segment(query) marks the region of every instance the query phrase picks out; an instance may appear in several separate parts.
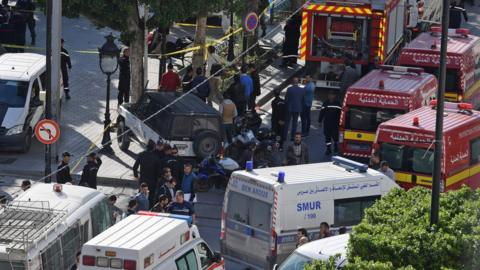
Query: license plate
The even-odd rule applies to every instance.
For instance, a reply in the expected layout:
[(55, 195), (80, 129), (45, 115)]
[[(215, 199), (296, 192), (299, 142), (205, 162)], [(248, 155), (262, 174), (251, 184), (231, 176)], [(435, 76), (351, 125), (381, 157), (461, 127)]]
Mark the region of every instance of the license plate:
[(370, 151), (370, 145), (360, 144), (348, 144), (348, 146), (347, 146), (349, 150), (358, 151)]
[(188, 145), (184, 144), (175, 144), (175, 147), (179, 150), (186, 150), (188, 147)]

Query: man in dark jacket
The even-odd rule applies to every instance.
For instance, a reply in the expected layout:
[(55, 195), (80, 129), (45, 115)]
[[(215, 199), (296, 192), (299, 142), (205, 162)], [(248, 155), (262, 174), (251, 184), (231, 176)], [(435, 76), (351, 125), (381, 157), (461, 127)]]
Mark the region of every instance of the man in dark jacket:
[(36, 22), (35, 21), (34, 15), (35, 7), (35, 3), (31, 0), (21, 0), (17, 2), (17, 8), (24, 16), (26, 20), (26, 22), (28, 26), (31, 38), (31, 45), (35, 45), (36, 38), (35, 27)]
[(87, 163), (84, 167), (82, 173), (81, 179), (79, 185), (86, 186), (95, 189), (97, 188), (97, 175), (100, 165), (101, 167), (102, 162), (100, 158), (95, 154), (97, 153), (90, 153), (87, 157)]
[(195, 95), (205, 102), (206, 102), (207, 98), (209, 95), (211, 88), (210, 90), (210, 85), (207, 79), (203, 74), (203, 72), (202, 68), (197, 68), (196, 73), (196, 77), (192, 80), (191, 85), (192, 89), (196, 87), (197, 88), (193, 91)]
[(118, 101), (118, 106), (119, 106), (124, 102), (128, 103), (129, 102), (130, 92), (130, 69), (129, 52), (129, 48), (125, 48), (123, 52), (123, 56), (119, 60), (119, 70)]
[[(149, 191), (149, 197), (150, 205), (154, 205), (156, 188), (157, 182), (160, 177), (160, 161), (154, 151), (155, 147), (155, 143), (150, 140), (147, 145), (147, 149), (139, 154), (137, 158), (133, 167), (133, 173), (136, 180), (140, 183), (147, 183)], [(138, 170), (140, 167), (140, 175)]]
[(294, 77), (292, 81), (292, 85), (287, 90), (285, 99), (287, 110), (287, 117), (285, 122), (284, 133), (284, 138), (287, 138), (288, 130), (290, 126), (290, 121), (292, 124), (290, 137), (293, 142), (293, 138), (297, 131), (298, 120), (301, 112), (303, 111), (304, 101), (305, 89), (298, 85), (299, 82), (298, 77)]
[(271, 124), (272, 130), (275, 134), (276, 136), (280, 136), (281, 138), (280, 144), (283, 148), (283, 143), (285, 138), (283, 133), (285, 124), (287, 110), (286, 112), (286, 104), (284, 99), (280, 97), (280, 95), (281, 91), (275, 91), (274, 94), (275, 96), (271, 103), (272, 112), (271, 119)]
[(64, 184), (68, 182), (73, 183), (72, 178), (70, 172), (69, 162), (71, 155), (69, 152), (64, 152), (62, 155), (62, 161), (58, 167), (57, 168), (57, 172), (56, 177), (57, 183), (62, 184)]
[(298, 51), (300, 35), (301, 17), (297, 15), (295, 15), (288, 20), (284, 28), (285, 34), (284, 42), (283, 47), (283, 57), (284, 55), (282, 67), (290, 66), (296, 63)]
[(175, 194), (177, 190), (176, 187), (176, 180), (172, 178), (170, 180), (166, 182), (158, 188), (157, 196), (155, 197), (159, 198), (161, 195), (165, 195), (168, 199), (169, 204), (175, 198)]
[(252, 78), (253, 84), (253, 91), (248, 102), (249, 103), (248, 105), (249, 109), (253, 111), (255, 108), (256, 102), (256, 98), (261, 95), (261, 87), (259, 74), (256, 68), (255, 64), (252, 63), (248, 65), (249, 73), (250, 77)]
[(334, 151), (338, 152), (339, 125), (340, 116), (341, 112), (341, 105), (336, 96), (336, 92), (329, 92), (327, 101), (325, 101), (322, 105), (319, 116), (319, 121), (320, 125), (323, 121), (323, 128), (325, 137), (326, 149), (325, 155), (329, 155), (332, 153), (331, 150), (332, 140), (334, 147)]
[(72, 69), (72, 66), (70, 58), (68, 51), (64, 48), (64, 44), (65, 42), (63, 38), (61, 40), (61, 70), (65, 95), (65, 96), (67, 100), (71, 98), (69, 92), (70, 94), (69, 83), (69, 78), (68, 69)]
[(234, 80), (233, 84), (229, 87), (227, 91), (237, 109), (237, 115), (240, 116), (244, 116), (246, 111), (246, 107), (247, 101), (245, 95), (245, 91), (243, 86), (240, 81), (240, 76), (239, 74), (235, 74), (233, 80), (234, 78)]
[(302, 133), (298, 131), (295, 135), (293, 144), (289, 145), (287, 151), (287, 165), (295, 165), (308, 164), (309, 162), (309, 157), (308, 146), (304, 143), (302, 141)]
[(355, 83), (358, 79), (358, 75), (357, 71), (353, 68), (353, 63), (351, 59), (347, 58), (344, 61), (344, 70), (340, 77), (340, 88), (338, 100), (339, 100), (340, 104), (343, 104), (343, 100), (346, 92), (349, 87)]
[(449, 28), (451, 28), (456, 29), (461, 28), (462, 20), (462, 15), (466, 22), (467, 20), (468, 22), (468, 17), (465, 9), (463, 4), (464, 3), (457, 0), (453, 1), (452, 1), (449, 12)]

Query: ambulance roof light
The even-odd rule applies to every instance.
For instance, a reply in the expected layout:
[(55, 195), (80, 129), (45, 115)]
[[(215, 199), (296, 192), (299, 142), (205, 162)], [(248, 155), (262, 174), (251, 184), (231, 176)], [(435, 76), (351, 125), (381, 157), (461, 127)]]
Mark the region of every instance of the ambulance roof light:
[(437, 26), (433, 26), (432, 28), (431, 26), (431, 32), (434, 33), (441, 33), (442, 31), (441, 27)]
[(420, 117), (416, 116), (414, 118), (413, 116), (412, 122), (413, 126), (419, 126), (419, 118)]
[(472, 104), (468, 103), (458, 103), (458, 109), (462, 110), (466, 110), (469, 111), (473, 110), (473, 108)]
[(384, 71), (390, 71), (402, 73), (415, 73), (419, 75), (423, 72), (424, 72), (424, 70), (423, 68), (413, 67), (397, 66), (389, 65), (380, 65), (379, 68)]
[(470, 30), (465, 28), (459, 28), (455, 30), (455, 33), (458, 34), (462, 35), (467, 36), (470, 34)]
[(332, 159), (333, 164), (343, 167), (347, 170), (357, 170), (360, 172), (367, 172), (368, 168), (368, 165), (353, 161), (349, 159), (344, 158), (339, 156), (333, 156)]
[(430, 105), (433, 109), (434, 108), (437, 106), (437, 101), (438, 100), (434, 99), (430, 101)]
[(165, 213), (160, 213), (148, 211), (140, 211), (136, 213), (137, 215), (146, 216), (155, 216), (169, 218), (175, 219), (182, 220), (186, 221), (189, 226), (192, 224), (192, 217), (190, 216), (185, 215), (181, 215)]
[(379, 83), (378, 88), (380, 89), (384, 89), (385, 87), (385, 85), (384, 80), (380, 80)]
[(61, 184), (54, 184), (53, 187), (53, 191), (58, 193), (62, 192), (63, 187), (62, 186)]
[(277, 179), (278, 183), (284, 183), (285, 181), (285, 172), (281, 171), (280, 172), (279, 170)]

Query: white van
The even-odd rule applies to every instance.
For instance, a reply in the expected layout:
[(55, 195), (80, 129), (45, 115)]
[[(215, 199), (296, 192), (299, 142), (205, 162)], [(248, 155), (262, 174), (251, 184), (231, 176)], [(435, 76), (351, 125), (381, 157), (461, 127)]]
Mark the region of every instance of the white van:
[(111, 215), (107, 200), (104, 194), (96, 190), (80, 186), (37, 183), (14, 199), (4, 208), (0, 208), (0, 270), (68, 270), (75, 262), (77, 252), (81, 250), (81, 245), (110, 226), (111, 226)]
[(325, 238), (307, 243), (299, 247), (279, 266), (275, 264), (274, 270), (297, 270), (304, 269), (305, 265), (315, 260), (328, 261), (331, 256), (340, 255), (340, 256), (336, 262), (337, 269), (340, 269), (346, 265), (347, 261), (347, 249), (349, 238), (349, 234), (342, 234)]
[(214, 253), (200, 236), (197, 227), (193, 225), (189, 226), (192, 218), (184, 216), (146, 212), (141, 212), (138, 214), (129, 216), (83, 245), (81, 262), (79, 268), (81, 270), (117, 269), (134, 270), (140, 269), (151, 270), (224, 270), (224, 262), (219, 253)]
[(317, 239), (319, 233), (319, 226), (322, 221), (332, 225), (331, 231), (335, 232), (341, 226), (351, 226), (359, 223), (363, 215), (364, 209), (370, 206), (379, 198), (399, 185), (380, 172), (369, 169), (366, 165), (339, 157), (333, 157), (332, 162), (262, 169), (251, 171), (237, 171), (232, 174), (225, 194), (222, 212), (221, 231), (221, 253), (226, 258), (257, 269), (272, 269), (273, 265), (281, 262), (295, 249), (297, 229), (304, 228)]
[(7, 53), (0, 56), (0, 150), (19, 150), (27, 153), (30, 147), (34, 129), (36, 124), (44, 117), (44, 108), (46, 81), (46, 59), (44, 55), (29, 53)]

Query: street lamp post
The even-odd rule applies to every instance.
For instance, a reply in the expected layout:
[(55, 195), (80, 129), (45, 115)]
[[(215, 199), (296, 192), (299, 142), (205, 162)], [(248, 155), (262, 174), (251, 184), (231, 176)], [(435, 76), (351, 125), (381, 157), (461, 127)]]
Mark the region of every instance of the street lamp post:
[(234, 23), (234, 17), (233, 4), (233, 0), (231, 0), (230, 3), (230, 30), (229, 32), (230, 36), (228, 42), (228, 51), (227, 60), (231, 62), (232, 61), (233, 61), (235, 57), (234, 54), (234, 35), (232, 34), (234, 30), (233, 31)]
[(110, 86), (111, 80), (110, 78), (113, 73), (115, 73), (118, 68), (118, 62), (120, 49), (116, 45), (114, 42), (115, 39), (111, 33), (105, 37), (106, 41), (99, 50), (99, 63), (101, 71), (107, 76), (106, 108), (105, 112), (104, 129), (102, 140), (102, 147), (101, 151), (105, 153), (112, 153), (110, 131), (110, 122), (111, 124), (110, 115)]

